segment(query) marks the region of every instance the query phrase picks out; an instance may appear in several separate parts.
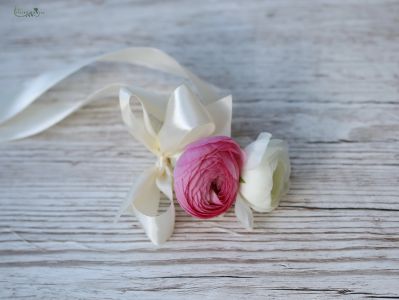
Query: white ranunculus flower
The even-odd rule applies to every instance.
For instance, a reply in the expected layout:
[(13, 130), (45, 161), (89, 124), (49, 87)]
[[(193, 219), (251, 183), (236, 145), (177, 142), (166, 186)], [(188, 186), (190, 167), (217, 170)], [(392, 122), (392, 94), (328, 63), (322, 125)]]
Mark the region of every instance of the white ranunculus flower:
[(277, 207), (282, 196), (288, 191), (290, 171), (290, 164), (287, 145), (284, 141), (276, 139), (271, 139), (271, 134), (267, 133), (261, 133), (256, 140), (250, 144), (245, 148), (246, 160), (241, 175), (242, 181), (236, 204), (236, 214), (239, 220), (248, 228), (253, 228), (253, 222), (252, 213), (249, 207), (258, 212), (269, 212)]

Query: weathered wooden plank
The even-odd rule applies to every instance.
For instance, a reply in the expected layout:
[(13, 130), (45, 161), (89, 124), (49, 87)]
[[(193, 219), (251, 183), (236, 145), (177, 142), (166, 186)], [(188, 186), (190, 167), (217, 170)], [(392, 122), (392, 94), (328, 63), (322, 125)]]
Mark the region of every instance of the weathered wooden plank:
[[(88, 105), (69, 118), (40, 135), (24, 140), (0, 145), (0, 298), (61, 299), (159, 299), (161, 295), (168, 299), (217, 299), (228, 296), (235, 298), (327, 299), (345, 296), (350, 299), (399, 297), (397, 285), (399, 281), (399, 72), (399, 3), (395, 1), (298, 1), (203, 1), (194, 3), (179, 1), (60, 1), (24, 2), (24, 8), (38, 6), (46, 13), (33, 20), (13, 17), (14, 1), (5, 1), (0, 4), (1, 61), (0, 84), (1, 95), (33, 76), (78, 60), (128, 46), (152, 46), (162, 48), (204, 78), (232, 92), (234, 100), (233, 134), (243, 146), (264, 129), (289, 142), (293, 170), (291, 191), (272, 214), (255, 214), (256, 229), (250, 233), (242, 229), (231, 211), (216, 220), (198, 221), (188, 216), (178, 207), (175, 233), (168, 243), (158, 248), (150, 244), (134, 217), (125, 216), (114, 225), (113, 218), (134, 177), (153, 163), (153, 157), (140, 145), (129, 137), (121, 121), (116, 97), (112, 95)], [(180, 80), (152, 72), (120, 65), (98, 64), (89, 67), (46, 93), (40, 101), (56, 101), (61, 98), (75, 100), (109, 81), (120, 80), (164, 92), (170, 91)]]

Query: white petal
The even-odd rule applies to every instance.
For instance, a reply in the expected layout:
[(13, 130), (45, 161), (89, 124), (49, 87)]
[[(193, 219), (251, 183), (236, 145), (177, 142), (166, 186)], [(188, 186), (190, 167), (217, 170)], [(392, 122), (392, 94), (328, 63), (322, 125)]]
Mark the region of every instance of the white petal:
[(235, 204), (235, 213), (237, 218), (246, 229), (253, 229), (253, 215), (252, 211), (249, 206), (245, 201), (246, 200), (242, 199), (240, 194), (238, 194), (237, 197)]
[(258, 139), (253, 142), (246, 147), (245, 150), (247, 160), (246, 161), (244, 168), (248, 170), (248, 169), (252, 169), (257, 167), (261, 162), (264, 154), (265, 153), (268, 146), (268, 144), (272, 136), (270, 133), (264, 132), (260, 134), (259, 133)]
[(262, 212), (267, 212), (271, 211), (277, 207), (282, 196), (287, 192), (288, 188), (290, 172), (290, 165), (288, 153), (288, 146), (284, 141), (278, 140), (270, 140), (270, 134), (266, 133), (260, 135), (256, 141), (252, 143), (245, 149), (247, 156), (247, 160), (244, 166), (241, 176), (245, 182), (240, 185), (240, 192), (243, 197), (255, 211)]

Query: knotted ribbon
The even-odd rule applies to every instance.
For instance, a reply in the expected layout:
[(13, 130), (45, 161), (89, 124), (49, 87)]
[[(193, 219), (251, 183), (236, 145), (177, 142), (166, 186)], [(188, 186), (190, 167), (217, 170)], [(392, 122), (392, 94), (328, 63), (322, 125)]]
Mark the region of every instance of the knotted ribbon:
[[(152, 48), (128, 48), (81, 62), (64, 69), (42, 75), (8, 98), (0, 98), (0, 141), (7, 141), (27, 137), (41, 132), (59, 122), (83, 106), (106, 92), (119, 90), (119, 100), (123, 120), (131, 134), (157, 157), (155, 165), (144, 172), (131, 187), (126, 201), (120, 210), (119, 215), (127, 209), (133, 211), (152, 243), (159, 244), (167, 240), (174, 231), (175, 211), (173, 201), (173, 166), (174, 162), (186, 145), (200, 138), (212, 135), (230, 135), (232, 104), (231, 96), (219, 97), (220, 91), (215, 87), (199, 78), (162, 51)], [(67, 77), (89, 64), (98, 61), (107, 61), (131, 63), (179, 76), (189, 81), (175, 89), (170, 97), (166, 98), (159, 94), (137, 87), (127, 87), (118, 83), (114, 83), (92, 93), (85, 99), (72, 103), (61, 101), (42, 104), (39, 97), (52, 87)], [(166, 195), (170, 205), (166, 211), (159, 213), (161, 192)], [(130, 106), (130, 98), (136, 98), (140, 105), (140, 114), (133, 113)]]
[[(150, 107), (158, 99), (160, 104), (155, 107), (161, 107), (162, 102), (156, 95), (141, 91), (132, 91), (126, 88), (121, 89), (119, 95), (122, 118), (132, 136), (143, 143), (157, 158), (156, 164), (143, 173), (132, 187), (129, 193), (126, 203), (122, 207), (120, 212), (130, 208), (135, 214), (142, 225), (147, 235), (153, 243), (159, 244), (165, 241), (171, 236), (174, 227), (175, 213), (173, 201), (173, 166), (176, 159), (186, 145), (201, 138), (211, 135), (230, 135), (231, 109), (231, 95), (207, 105), (203, 104), (187, 85), (182, 84), (174, 91), (167, 102), (165, 113), (156, 115), (150, 113)], [(133, 114), (130, 108), (130, 100), (134, 94), (141, 106), (142, 118)], [(158, 214), (161, 191), (168, 198), (169, 206), (164, 213)], [(156, 130), (157, 124), (161, 124), (160, 130)]]

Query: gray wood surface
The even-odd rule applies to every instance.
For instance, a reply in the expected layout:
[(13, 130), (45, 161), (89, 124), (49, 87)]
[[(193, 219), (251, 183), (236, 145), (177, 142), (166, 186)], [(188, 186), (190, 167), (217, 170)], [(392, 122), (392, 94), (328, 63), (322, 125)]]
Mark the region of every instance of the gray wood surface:
[[(32, 138), (0, 145), (0, 299), (163, 299), (222, 299), (227, 296), (233, 299), (258, 299), (399, 298), (399, 1), (344, 0), (340, 1), (109, 1), (48, 1), (18, 3), (23, 9), (37, 7), (45, 13), (38, 18), (18, 18), (13, 15), (15, 1), (2, 1), (0, 5), (0, 91), (16, 86), (38, 74), (89, 57), (129, 46), (151, 46), (163, 49), (203, 78), (232, 92), (234, 101), (233, 134), (243, 145), (263, 130), (289, 141), (292, 164), (292, 188), (273, 214), (255, 214), (256, 229), (249, 233), (238, 224), (232, 211), (217, 220), (197, 221), (178, 209), (175, 233), (169, 242), (158, 249), (149, 242), (134, 217), (125, 216), (115, 225), (113, 218), (133, 179), (146, 167), (153, 163), (153, 157), (141, 146), (130, 138), (121, 121), (115, 95), (94, 102), (51, 129)], [(61, 97), (76, 99), (106, 81), (118, 76), (157, 90), (168, 90), (176, 81), (140, 69), (121, 66), (95, 65), (54, 88), (43, 96), (43, 101), (55, 101)]]

